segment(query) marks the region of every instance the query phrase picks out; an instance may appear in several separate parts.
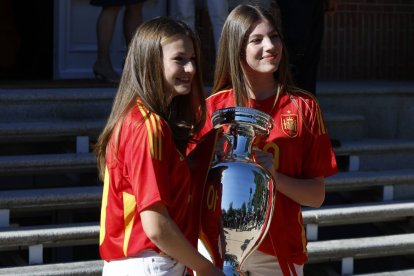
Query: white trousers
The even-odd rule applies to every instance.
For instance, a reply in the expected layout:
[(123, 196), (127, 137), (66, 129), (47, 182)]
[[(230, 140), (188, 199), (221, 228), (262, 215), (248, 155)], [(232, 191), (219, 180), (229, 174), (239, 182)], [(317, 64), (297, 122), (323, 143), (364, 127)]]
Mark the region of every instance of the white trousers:
[(182, 264), (167, 256), (161, 256), (153, 250), (147, 250), (142, 252), (135, 257), (118, 260), (108, 261), (110, 262), (105, 261), (103, 269), (103, 276), (134, 276), (138, 275), (159, 276), (181, 276), (185, 275), (186, 271), (186, 267)]
[[(242, 269), (244, 273), (249, 276), (261, 276), (265, 275), (284, 276), (278, 262), (275, 256), (269, 255), (257, 250), (248, 257), (243, 266)], [(294, 264), (295, 271), (297, 276), (303, 276), (303, 265)]]

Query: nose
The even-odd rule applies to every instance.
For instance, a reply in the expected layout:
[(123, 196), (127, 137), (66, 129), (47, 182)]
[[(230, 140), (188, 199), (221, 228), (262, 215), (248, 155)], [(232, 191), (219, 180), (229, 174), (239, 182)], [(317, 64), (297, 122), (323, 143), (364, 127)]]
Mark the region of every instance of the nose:
[(187, 62), (184, 67), (185, 72), (193, 74), (195, 73), (196, 69), (194, 61), (191, 60)]
[(265, 37), (267, 38), (264, 38), (263, 45), (264, 43), (264, 48), (267, 50), (271, 50), (275, 48), (276, 47), (275, 43), (277, 42), (273, 40), (269, 37)]

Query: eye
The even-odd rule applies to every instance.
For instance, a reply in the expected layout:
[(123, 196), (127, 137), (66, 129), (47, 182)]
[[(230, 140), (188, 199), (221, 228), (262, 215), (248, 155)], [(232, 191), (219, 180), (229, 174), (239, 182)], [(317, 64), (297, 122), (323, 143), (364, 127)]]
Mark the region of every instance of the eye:
[(173, 60), (178, 61), (182, 61), (184, 58), (181, 56), (177, 56), (173, 58)]
[(262, 39), (260, 38), (254, 38), (250, 40), (250, 43), (260, 43)]
[(272, 39), (276, 39), (280, 37), (278, 33), (276, 32), (269, 35), (271, 36), (268, 36)]

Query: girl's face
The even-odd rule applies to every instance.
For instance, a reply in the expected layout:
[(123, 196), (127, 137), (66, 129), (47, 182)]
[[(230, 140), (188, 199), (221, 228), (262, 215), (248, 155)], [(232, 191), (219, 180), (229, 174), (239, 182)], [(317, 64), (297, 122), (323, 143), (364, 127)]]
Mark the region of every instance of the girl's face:
[[(195, 54), (192, 40), (187, 36), (179, 34), (174, 36), (168, 40), (168, 42), (162, 45), (164, 73), (164, 80), (169, 91), (172, 91), (171, 99), (178, 95), (185, 95), (191, 92), (191, 84), (196, 71)], [(152, 66), (150, 63), (146, 66)]]
[(262, 73), (273, 73), (277, 71), (281, 59), (283, 47), (278, 33), (274, 27), (266, 20), (259, 20), (253, 28), (247, 40), (245, 51), (245, 58), (242, 62), (243, 68), (249, 72)]

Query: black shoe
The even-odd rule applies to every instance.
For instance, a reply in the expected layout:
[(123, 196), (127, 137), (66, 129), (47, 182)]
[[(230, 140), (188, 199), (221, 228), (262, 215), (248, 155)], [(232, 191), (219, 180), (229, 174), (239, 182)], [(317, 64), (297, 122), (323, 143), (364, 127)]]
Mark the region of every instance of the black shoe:
[(102, 68), (95, 63), (93, 67), (93, 72), (95, 76), (96, 79), (109, 83), (118, 84), (120, 80), (120, 76), (117, 75), (116, 72), (106, 69)]

